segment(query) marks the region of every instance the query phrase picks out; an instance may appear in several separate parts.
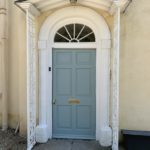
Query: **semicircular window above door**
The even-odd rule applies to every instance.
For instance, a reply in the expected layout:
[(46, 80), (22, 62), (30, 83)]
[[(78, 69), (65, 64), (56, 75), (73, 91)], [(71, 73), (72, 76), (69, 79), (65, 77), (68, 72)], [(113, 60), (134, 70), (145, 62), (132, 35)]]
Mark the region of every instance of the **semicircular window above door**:
[(95, 36), (93, 31), (92, 30), (92, 29), (85, 25), (81, 24), (70, 24), (66, 25), (60, 28), (56, 33), (54, 40), (54, 42), (68, 42), (72, 43), (75, 42), (73, 43), (78, 42), (95, 42)]

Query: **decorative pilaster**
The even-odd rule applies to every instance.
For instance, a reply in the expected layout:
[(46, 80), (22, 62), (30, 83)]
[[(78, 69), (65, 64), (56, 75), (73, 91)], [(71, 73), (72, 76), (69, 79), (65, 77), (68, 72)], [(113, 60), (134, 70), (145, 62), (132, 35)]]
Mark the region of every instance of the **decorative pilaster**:
[(97, 116), (100, 118), (101, 118), (100, 125), (100, 129), (96, 129), (99, 130), (100, 130), (100, 135), (99, 140), (101, 145), (105, 147), (111, 146), (112, 144), (112, 129), (110, 128), (109, 113), (109, 102), (110, 96), (109, 98), (110, 86), (110, 67), (109, 69), (110, 63), (110, 56), (111, 40), (109, 39), (101, 39), (101, 50), (99, 51), (97, 51), (97, 55), (99, 55), (98, 61), (99, 61), (101, 65), (97, 67), (96, 71), (100, 73), (96, 75), (101, 77), (100, 79), (96, 81), (98, 84), (98, 81), (100, 86), (101, 87), (97, 88), (97, 96), (99, 103), (97, 101), (97, 106), (99, 105), (99, 107), (97, 107)]
[[(48, 123), (47, 116), (51, 114), (47, 114), (47, 86), (46, 82), (47, 76), (46, 71), (47, 73), (47, 59), (48, 51), (46, 50), (47, 46), (47, 42), (45, 41), (40, 41), (38, 42), (39, 54), (39, 66), (40, 72), (39, 76), (40, 84), (39, 82), (40, 87), (39, 100), (39, 123), (37, 127), (36, 128), (36, 138), (37, 142), (42, 143), (46, 143), (48, 140), (48, 128), (47, 121)], [(50, 87), (49, 89), (49, 93), (51, 91)], [(51, 107), (51, 105), (48, 106)]]
[(118, 150), (119, 136), (119, 70), (120, 48), (120, 7), (119, 7), (117, 2), (115, 2), (114, 18), (114, 22), (113, 39), (113, 62), (112, 79), (112, 123), (113, 137), (112, 150)]
[(7, 99), (7, 64), (6, 66), (7, 62), (7, 38), (8, 40), (7, 35), (7, 0), (0, 0), (0, 63), (1, 67), (0, 68), (1, 68), (0, 73), (1, 73), (0, 78), (1, 76), (0, 82), (1, 80), (0, 91), (1, 89), (0, 93), (1, 97), (0, 97), (2, 100), (2, 130), (6, 130), (8, 127), (8, 116)]
[(128, 0), (113, 0), (113, 2), (109, 12), (110, 12), (110, 14), (114, 15), (114, 21), (113, 38), (113, 52), (112, 61), (113, 65), (112, 72), (112, 125), (113, 137), (112, 150), (118, 150), (119, 148), (119, 78), (120, 56), (120, 16), (121, 12), (124, 12), (126, 8), (129, 4), (132, 1)]
[(17, 4), (25, 11), (26, 15), (26, 37), (27, 57), (27, 128), (28, 132), (27, 142), (27, 146), (28, 150), (31, 150), (34, 145), (35, 145), (36, 141), (36, 99), (37, 99), (36, 95), (37, 83), (37, 69), (36, 71), (37, 65), (37, 57), (36, 40), (36, 36), (35, 17), (40, 14), (39, 13), (37, 9), (30, 3), (26, 2)]

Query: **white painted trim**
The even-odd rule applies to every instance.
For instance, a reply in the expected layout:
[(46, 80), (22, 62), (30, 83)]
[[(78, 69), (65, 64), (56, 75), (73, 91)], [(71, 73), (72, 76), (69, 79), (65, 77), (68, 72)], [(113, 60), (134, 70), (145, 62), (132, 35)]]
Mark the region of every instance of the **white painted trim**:
[[(65, 6), (69, 6), (71, 5), (69, 0), (64, 1), (66, 0), (27, 0), (30, 2), (34, 4), (41, 12), (45, 12), (53, 9), (61, 8)], [(77, 4), (81, 6), (84, 6), (89, 7), (95, 9), (95, 8), (107, 11), (109, 11), (109, 9), (111, 6), (113, 0), (78, 0)]]
[[(91, 9), (83, 7), (75, 6), (77, 7), (69, 7), (61, 9), (57, 11), (48, 17), (41, 28), (39, 38), (39, 42), (40, 78), (40, 98), (39, 107), (40, 105), (39, 114), (39, 125), (37, 128), (37, 134), (36, 138), (38, 142), (47, 142), (48, 138), (52, 138), (52, 72), (48, 72), (48, 67), (52, 67), (52, 47), (59, 47), (64, 48), (62, 47), (72, 48), (76, 47), (85, 48), (96, 48), (96, 139), (100, 141), (101, 145), (106, 146), (110, 146), (112, 141), (112, 134), (111, 130), (109, 126), (109, 107), (110, 79), (109, 75), (110, 69), (110, 32), (108, 26), (105, 21), (101, 16)], [(61, 27), (70, 23), (80, 23), (84, 24), (88, 26), (92, 29), (95, 34), (96, 39), (96, 43), (74, 45), (76, 44), (62, 44), (54, 43), (54, 37), (57, 30)]]
[(26, 43), (27, 49), (26, 47), (27, 63), (27, 150), (31, 150), (32, 148), (36, 143), (36, 98), (37, 100), (36, 93), (37, 92), (36, 89), (37, 84), (36, 73), (37, 55), (36, 50), (36, 46), (35, 29), (35, 18), (28, 9), (27, 11), (26, 9), (26, 40), (27, 38)]
[(96, 48), (97, 47), (96, 43), (55, 43), (51, 46), (54, 48)]
[(110, 15), (111, 14), (115, 14), (116, 11), (119, 6), (120, 12), (120, 13), (123, 12), (124, 12), (124, 11), (128, 5), (131, 1), (129, 0), (117, 0), (119, 1), (113, 0), (113, 2), (109, 10)]
[(38, 41), (38, 48), (41, 49), (46, 49), (47, 47), (47, 42), (43, 40), (44, 41)]
[[(83, 0), (78, 0), (78, 5), (89, 7), (95, 9), (99, 9), (109, 12), (110, 14), (114, 14), (116, 7), (116, 2), (120, 8), (120, 11), (123, 12), (126, 8), (127, 6), (130, 2), (130, 0), (87, 0), (81, 1)], [(68, 1), (66, 0), (67, 1), (61, 0), (28, 0), (28, 2), (32, 3), (40, 12), (44, 12), (49, 11), (53, 9), (61, 8), (65, 6), (69, 6), (71, 5), (69, 1), (69, 0)], [(24, 3), (26, 3), (25, 1)]]
[(24, 2), (22, 3), (18, 3), (16, 4), (26, 12), (27, 11), (28, 11), (34, 16), (39, 16), (40, 14), (40, 12), (32, 3), (28, 2)]
[(28, 2), (23, 2), (25, 3), (16, 3), (26, 14), (26, 46), (27, 62), (26, 66), (27, 72), (27, 150), (31, 150), (32, 148), (36, 143), (36, 98), (37, 100), (36, 93), (37, 82), (36, 69), (37, 62), (36, 39), (35, 22), (36, 16), (40, 15), (40, 12), (32, 4)]
[(114, 14), (114, 26), (113, 33), (114, 31), (113, 48), (113, 58), (112, 56), (113, 63), (112, 80), (112, 123), (113, 137), (112, 150), (118, 150), (119, 145), (118, 141), (119, 143), (119, 69), (120, 63), (119, 65), (120, 59), (120, 7), (116, 7), (116, 10)]

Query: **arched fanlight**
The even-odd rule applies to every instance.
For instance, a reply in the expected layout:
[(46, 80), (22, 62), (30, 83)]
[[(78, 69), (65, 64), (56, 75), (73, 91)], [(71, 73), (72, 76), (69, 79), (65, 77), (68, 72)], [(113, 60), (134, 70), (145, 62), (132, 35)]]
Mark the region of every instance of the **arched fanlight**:
[(77, 42), (95, 42), (95, 35), (91, 28), (90, 28), (87, 26), (83, 24), (80, 24), (77, 23), (73, 24), (68, 24), (62, 27), (57, 31), (55, 35), (54, 42), (72, 42), (70, 43)]

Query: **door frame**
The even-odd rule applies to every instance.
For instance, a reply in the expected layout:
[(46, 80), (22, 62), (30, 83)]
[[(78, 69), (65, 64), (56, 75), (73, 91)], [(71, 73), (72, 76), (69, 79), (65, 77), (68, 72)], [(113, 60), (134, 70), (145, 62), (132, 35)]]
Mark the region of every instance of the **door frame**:
[[(39, 80), (40, 84), (39, 89), (39, 124), (36, 128), (36, 136), (37, 142), (42, 142), (42, 143), (46, 142), (50, 138), (52, 138), (52, 71), (48, 71), (48, 67), (52, 67), (52, 49), (55, 48), (96, 48), (96, 140), (99, 140), (101, 145), (106, 146), (110, 146), (112, 142), (112, 131), (110, 127), (109, 111), (110, 95), (110, 54), (111, 42), (110, 37), (111, 39), (110, 32), (108, 26), (103, 17), (91, 9), (79, 6), (77, 7), (70, 6), (72, 7), (63, 8), (58, 10), (47, 18), (41, 28), (39, 36), (38, 49), (39, 47)], [(72, 23), (79, 23), (84, 24), (90, 27), (93, 31), (95, 35), (96, 39), (96, 43), (68, 43), (64, 44), (54, 43), (53, 39), (57, 30), (63, 26), (67, 24), (71, 24)]]

